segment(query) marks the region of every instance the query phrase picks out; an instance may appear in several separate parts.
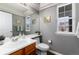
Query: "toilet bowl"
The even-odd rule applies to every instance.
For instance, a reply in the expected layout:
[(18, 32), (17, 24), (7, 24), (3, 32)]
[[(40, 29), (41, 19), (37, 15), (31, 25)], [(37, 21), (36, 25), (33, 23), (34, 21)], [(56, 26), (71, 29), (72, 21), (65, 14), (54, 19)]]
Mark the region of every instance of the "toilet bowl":
[[(46, 55), (48, 50), (49, 50), (49, 46), (48, 45), (44, 43), (40, 43), (39, 38), (34, 40), (36, 40), (36, 47), (39, 51), (40, 49), (40, 55)], [(39, 54), (39, 53), (38, 52), (38, 54)]]
[(36, 48), (40, 49), (38, 50), (46, 51), (50, 48), (49, 47), (48, 45), (44, 43), (41, 43), (36, 46)]
[(49, 46), (47, 44), (43, 43), (40, 43), (36, 45), (36, 47), (39, 51), (40, 49), (40, 53), (36, 53), (39, 55), (39, 54), (42, 55), (47, 55), (47, 51), (49, 50)]

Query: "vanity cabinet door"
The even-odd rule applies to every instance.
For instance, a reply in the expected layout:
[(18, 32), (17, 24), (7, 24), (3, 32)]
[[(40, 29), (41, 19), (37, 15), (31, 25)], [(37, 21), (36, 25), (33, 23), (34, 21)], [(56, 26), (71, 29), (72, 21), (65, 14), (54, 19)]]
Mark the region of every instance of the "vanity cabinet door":
[(35, 55), (36, 53), (36, 43), (34, 43), (26, 47), (25, 48), (25, 54), (28, 55)]
[(25, 49), (20, 49), (22, 50), (19, 50), (9, 55), (23, 55), (23, 50)]
[(35, 55), (36, 53), (36, 43), (34, 43), (22, 49), (15, 52), (9, 55)]

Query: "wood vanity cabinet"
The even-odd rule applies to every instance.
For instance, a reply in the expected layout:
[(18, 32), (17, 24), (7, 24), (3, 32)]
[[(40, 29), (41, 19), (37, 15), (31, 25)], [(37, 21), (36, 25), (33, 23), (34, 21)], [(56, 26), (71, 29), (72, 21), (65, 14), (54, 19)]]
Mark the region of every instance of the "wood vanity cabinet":
[(15, 52), (9, 55), (35, 55), (36, 53), (36, 43), (34, 43), (26, 47)]
[(23, 49), (19, 50), (9, 55), (23, 55)]
[(35, 45), (37, 44), (34, 43), (26, 47), (25, 48), (25, 55), (34, 55), (36, 52), (36, 46)]

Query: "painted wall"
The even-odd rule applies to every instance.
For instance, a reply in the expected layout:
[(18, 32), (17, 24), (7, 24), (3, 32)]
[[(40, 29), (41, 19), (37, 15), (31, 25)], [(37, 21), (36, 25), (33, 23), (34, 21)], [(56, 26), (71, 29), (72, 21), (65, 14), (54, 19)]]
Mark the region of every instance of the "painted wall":
[[(51, 49), (63, 54), (68, 54), (66, 55), (71, 54), (79, 54), (79, 39), (76, 38), (78, 37), (72, 36), (71, 36), (58, 35), (54, 32), (56, 32), (57, 21), (56, 17), (57, 19), (57, 15), (56, 11), (57, 5), (56, 5), (54, 6), (53, 6), (49, 8), (45, 9), (40, 12), (40, 30), (43, 36), (43, 42), (47, 43), (48, 45), (48, 40), (52, 40), (53, 43), (52, 44), (50, 47), (50, 49)], [(77, 23), (79, 16), (79, 4), (76, 4), (76, 19), (75, 19)], [(44, 21), (44, 16), (51, 16), (51, 23), (44, 23), (43, 19)]]

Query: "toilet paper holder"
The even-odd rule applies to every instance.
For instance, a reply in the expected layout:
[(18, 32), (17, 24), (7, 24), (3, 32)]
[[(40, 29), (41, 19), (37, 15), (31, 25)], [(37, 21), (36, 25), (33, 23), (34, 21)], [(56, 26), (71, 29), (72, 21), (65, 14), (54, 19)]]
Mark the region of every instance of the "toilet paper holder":
[(48, 44), (52, 44), (52, 40), (48, 40)]

